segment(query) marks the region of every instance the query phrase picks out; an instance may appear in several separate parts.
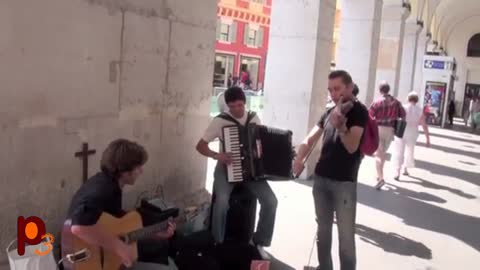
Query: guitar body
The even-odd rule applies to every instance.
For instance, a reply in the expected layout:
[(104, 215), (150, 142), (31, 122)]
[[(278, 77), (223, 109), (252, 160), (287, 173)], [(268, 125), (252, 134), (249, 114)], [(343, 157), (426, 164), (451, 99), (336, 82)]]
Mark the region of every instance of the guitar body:
[[(83, 249), (88, 249), (90, 252), (90, 257), (84, 261), (72, 263), (66, 259), (63, 263), (65, 270), (119, 270), (124, 268), (120, 259), (116, 254), (108, 250), (90, 245), (71, 233), (71, 225), (67, 223), (63, 226), (62, 235), (62, 256), (75, 253)], [(132, 211), (120, 218), (117, 218), (109, 214), (105, 213), (102, 214), (97, 223), (99, 225), (107, 232), (117, 236), (124, 235), (132, 231), (134, 231), (143, 227), (141, 215), (138, 212)], [(135, 258), (138, 258), (137, 250), (137, 246), (136, 242), (130, 243), (135, 253)]]

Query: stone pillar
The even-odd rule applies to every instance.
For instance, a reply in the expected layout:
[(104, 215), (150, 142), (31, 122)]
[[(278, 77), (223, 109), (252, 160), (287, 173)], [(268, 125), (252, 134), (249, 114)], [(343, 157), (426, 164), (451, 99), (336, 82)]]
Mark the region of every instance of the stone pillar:
[[(330, 71), (331, 53), (336, 6), (336, 0), (276, 0), (272, 8), (272, 18), (265, 83), (265, 106), (263, 122), (271, 126), (292, 130), (293, 134), (293, 143), (297, 146), (320, 118), (326, 104), (328, 76)], [(315, 151), (310, 160), (310, 164), (315, 164)], [(306, 171), (307, 175), (311, 171), (312, 165)]]
[(422, 26), (414, 20), (406, 22), (405, 31), (403, 46), (403, 49), (400, 72), (400, 77), (398, 89), (398, 93), (397, 98), (403, 102), (406, 98), (409, 92), (413, 90), (414, 72), (416, 68), (416, 61), (419, 56), (418, 53), (418, 46), (423, 47), (418, 42), (420, 31), (422, 30)]
[(337, 54), (337, 69), (342, 69), (346, 70), (352, 75), (353, 79), (360, 88), (359, 99), (367, 105), (371, 103), (376, 89), (375, 82), (377, 66), (377, 62), (381, 24), (382, 10), (383, 0), (343, 0), (342, 5), (342, 13)]
[[(416, 56), (414, 69), (412, 73), (413, 73), (413, 76), (411, 82), (411, 89), (416, 92), (420, 94), (423, 93), (423, 86), (424, 88), (423, 81), (423, 64), (424, 60), (423, 60), (426, 50), (428, 42), (429, 42), (430, 38), (427, 37), (426, 31), (422, 31), (419, 35), (418, 39), (418, 43)], [(419, 100), (423, 100), (422, 96)], [(422, 105), (424, 104), (419, 104)]]
[(385, 80), (391, 85), (391, 93), (394, 97), (398, 95), (398, 90), (400, 74), (402, 54), (403, 50), (405, 29), (405, 19), (410, 15), (410, 10), (402, 5), (399, 0), (399, 3), (391, 4), (393, 3), (385, 4), (384, 3), (382, 15), (382, 23), (380, 36), (376, 78), (376, 85)]

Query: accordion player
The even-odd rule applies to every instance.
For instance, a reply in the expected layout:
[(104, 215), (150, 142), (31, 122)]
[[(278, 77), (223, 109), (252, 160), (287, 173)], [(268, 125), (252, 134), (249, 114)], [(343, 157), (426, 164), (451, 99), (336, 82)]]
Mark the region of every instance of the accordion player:
[(231, 153), (232, 163), (227, 166), (227, 178), (229, 182), (238, 182), (252, 180), (267, 180), (278, 181), (294, 179), (292, 165), (294, 157), (294, 153), (292, 143), (292, 132), (288, 130), (284, 130), (265, 126), (266, 125), (249, 124), (243, 130), (236, 125), (227, 126), (223, 128), (223, 132), (224, 138), (223, 145), (225, 152)]

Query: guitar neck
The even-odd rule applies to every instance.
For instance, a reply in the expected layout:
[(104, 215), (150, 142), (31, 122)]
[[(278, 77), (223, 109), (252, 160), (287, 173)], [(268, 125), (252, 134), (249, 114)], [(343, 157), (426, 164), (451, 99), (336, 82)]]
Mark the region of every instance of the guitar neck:
[(125, 242), (129, 243), (136, 242), (140, 240), (146, 239), (151, 237), (158, 232), (166, 230), (168, 227), (168, 221), (170, 220), (166, 220), (166, 221), (145, 227), (129, 233), (126, 236), (122, 237)]

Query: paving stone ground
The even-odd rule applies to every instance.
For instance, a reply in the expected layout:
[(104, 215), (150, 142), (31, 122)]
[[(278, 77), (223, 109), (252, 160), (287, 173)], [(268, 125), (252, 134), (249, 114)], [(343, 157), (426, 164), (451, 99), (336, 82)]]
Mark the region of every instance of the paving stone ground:
[[(399, 182), (394, 180), (390, 161), (386, 165), (387, 184), (381, 192), (374, 189), (375, 169), (374, 160), (368, 157), (362, 162), (358, 185), (357, 226), (356, 244), (357, 248), (357, 269), (422, 270), (479, 269), (480, 257), (480, 136), (458, 131), (431, 127), (431, 148), (425, 148), (425, 138), (421, 134), (416, 151), (416, 168), (410, 171), (411, 177), (402, 176)], [(310, 181), (301, 180), (282, 182), (270, 182), (279, 202), (273, 244), (266, 250), (277, 259), (272, 269), (302, 269), (308, 263), (316, 227)], [(339, 269), (337, 231), (334, 227), (333, 257), (336, 269)], [(210, 160), (208, 173), (207, 188), (212, 188), (214, 162)], [(317, 266), (316, 250), (313, 249), (310, 264)]]

